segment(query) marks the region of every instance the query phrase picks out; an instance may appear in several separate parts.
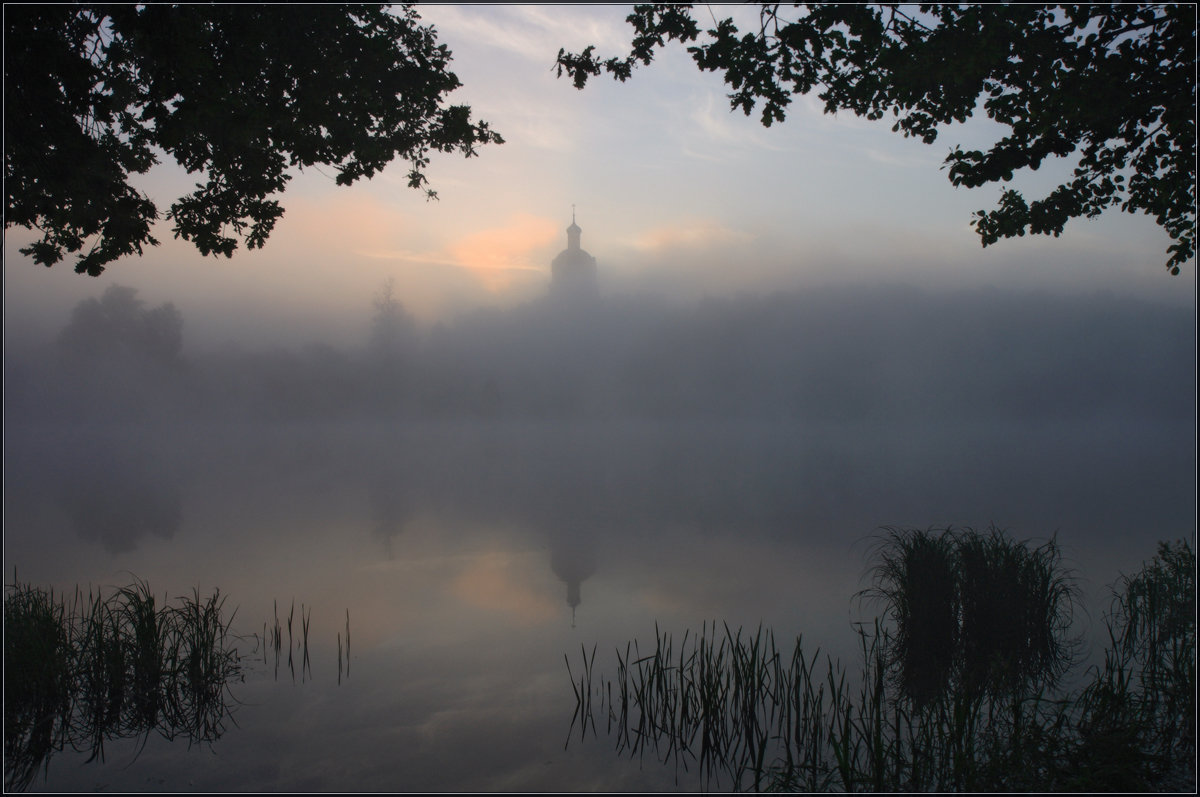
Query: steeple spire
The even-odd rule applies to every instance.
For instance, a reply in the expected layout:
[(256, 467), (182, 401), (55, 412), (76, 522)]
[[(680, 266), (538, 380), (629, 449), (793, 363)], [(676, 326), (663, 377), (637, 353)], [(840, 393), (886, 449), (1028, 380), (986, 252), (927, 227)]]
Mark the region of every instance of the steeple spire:
[(577, 222), (577, 206), (571, 203), (572, 217), (570, 226), (566, 229), (567, 237), (567, 246), (551, 262), (552, 291), (560, 295), (572, 295), (593, 296), (596, 291), (596, 259), (581, 248), (581, 229)]
[(568, 250), (580, 250), (580, 244), (581, 228), (577, 225), (576, 218), (575, 205), (572, 203), (572, 222), (571, 226), (567, 228), (568, 240)]

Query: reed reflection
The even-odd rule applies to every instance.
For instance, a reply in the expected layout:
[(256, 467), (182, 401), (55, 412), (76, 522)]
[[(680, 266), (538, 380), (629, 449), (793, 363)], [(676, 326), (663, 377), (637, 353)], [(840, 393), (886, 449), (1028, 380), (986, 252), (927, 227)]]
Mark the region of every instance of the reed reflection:
[(50, 757), (69, 748), (89, 755), (88, 761), (104, 760), (105, 746), (110, 740), (142, 737), (142, 748), (153, 732), (168, 740), (183, 737), (191, 744), (216, 741), (224, 732), (233, 712), (229, 685), (244, 678), (219, 591), (204, 599), (198, 592), (178, 599), (175, 604), (158, 606), (148, 586), (141, 581), (110, 594), (76, 592), (72, 597), (14, 582), (5, 593), (5, 787), (17, 790), (29, 788), (40, 769), (48, 772)]
[(1103, 662), (1090, 668), (1081, 688), (1060, 689), (1075, 651), (1070, 622), (1077, 592), (1053, 541), (1033, 548), (1000, 532), (891, 530), (880, 542), (870, 596), (882, 601), (884, 611), (871, 630), (860, 623), (862, 666), (853, 672), (797, 637), (793, 646), (777, 643), (773, 632), (760, 626), (755, 632), (707, 625), (675, 646), (672, 635), (657, 628), (653, 645), (642, 650), (635, 639), (617, 657), (615, 678), (597, 674), (594, 648), (575, 669), (566, 661), (576, 700), (567, 743), (578, 728), (580, 742), (600, 727), (616, 740), (618, 754), (654, 756), (680, 773), (695, 767), (704, 786), (797, 791), (1135, 791), (1195, 789), (1195, 555), (1189, 543), (1164, 544), (1142, 571), (1115, 584)]

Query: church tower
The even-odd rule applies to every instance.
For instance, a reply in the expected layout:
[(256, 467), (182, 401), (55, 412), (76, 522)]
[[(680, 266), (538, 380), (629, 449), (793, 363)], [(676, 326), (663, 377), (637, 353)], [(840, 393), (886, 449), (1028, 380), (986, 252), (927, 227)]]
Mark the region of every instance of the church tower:
[(550, 543), (551, 551), (551, 565), (554, 573), (567, 587), (567, 605), (571, 608), (572, 626), (575, 627), (576, 611), (581, 602), (581, 584), (596, 572), (596, 565), (593, 544), (590, 538), (570, 532), (552, 536)]
[(567, 229), (567, 247), (556, 256), (552, 262), (551, 295), (557, 297), (594, 297), (597, 292), (596, 274), (597, 270), (596, 259), (580, 247), (581, 229), (576, 223), (573, 206), (571, 225)]

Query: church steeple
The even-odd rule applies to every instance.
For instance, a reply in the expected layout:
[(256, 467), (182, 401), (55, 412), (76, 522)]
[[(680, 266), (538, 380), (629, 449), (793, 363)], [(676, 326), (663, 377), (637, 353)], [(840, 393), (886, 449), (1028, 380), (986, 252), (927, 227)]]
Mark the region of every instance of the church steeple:
[(572, 205), (572, 223), (567, 229), (567, 248), (560, 252), (553, 260), (551, 290), (553, 294), (560, 296), (594, 298), (596, 294), (596, 259), (581, 248), (581, 230), (576, 221), (575, 205)]
[(580, 250), (581, 228), (577, 225), (575, 215), (575, 206), (573, 203), (572, 208), (572, 224), (567, 228), (568, 240), (568, 250), (576, 251)]
[(572, 626), (575, 627), (576, 611), (581, 604), (581, 584), (595, 573), (596, 565), (593, 544), (590, 538), (585, 535), (578, 535), (574, 532), (564, 532), (560, 535), (553, 535), (550, 542), (551, 554), (551, 566), (554, 574), (567, 585), (567, 605), (571, 608)]

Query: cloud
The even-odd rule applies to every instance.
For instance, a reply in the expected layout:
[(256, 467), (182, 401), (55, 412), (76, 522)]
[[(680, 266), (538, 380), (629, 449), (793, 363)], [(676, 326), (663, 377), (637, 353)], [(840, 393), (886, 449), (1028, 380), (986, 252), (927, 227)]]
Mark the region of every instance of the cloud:
[(890, 166), (905, 168), (938, 169), (942, 161), (942, 155), (930, 149), (916, 150), (908, 147), (887, 149), (876, 147), (865, 147), (862, 151), (870, 160)]
[(743, 151), (749, 149), (783, 152), (791, 148), (779, 144), (785, 137), (780, 128), (768, 129), (761, 125), (761, 105), (748, 116), (730, 108), (726, 97), (709, 92), (689, 115), (692, 123), (691, 132), (699, 139), (694, 142), (705, 147), (718, 147), (716, 151), (698, 150), (690, 144), (685, 144), (687, 154), (700, 159), (722, 161), (727, 160), (731, 151)]
[(435, 252), (421, 252), (409, 250), (393, 249), (355, 249), (354, 254), (371, 259), (413, 262), (426, 264), (458, 266), (457, 262), (445, 259), (439, 254)]
[(568, 16), (536, 6), (478, 6), (468, 9), (456, 6), (429, 6), (420, 9), (424, 21), (435, 24), (440, 37), (456, 55), (453, 67), (464, 84), (455, 97), (470, 104), (476, 113), (494, 125), (507, 140), (506, 152), (529, 148), (557, 153), (574, 153), (586, 138), (587, 124), (580, 109), (594, 102), (594, 93), (576, 93), (567, 80), (555, 78), (553, 67), (559, 49), (577, 50), (594, 43), (603, 52), (618, 53), (628, 48), (629, 33), (624, 30), (621, 9), (584, 10)]
[(476, 275), (487, 291), (494, 293), (505, 291), (525, 272), (545, 273), (546, 267), (538, 259), (558, 236), (558, 225), (546, 218), (521, 213), (513, 218), (504, 226), (486, 229), (470, 234), (449, 246), (450, 260)]
[(287, 242), (288, 247), (299, 252), (311, 253), (315, 250), (358, 251), (386, 250), (393, 247), (395, 241), (412, 239), (414, 230), (407, 229), (405, 214), (394, 204), (381, 199), (369, 191), (330, 187), (327, 191), (311, 183), (306, 191), (296, 191), (287, 197), (287, 210), (276, 234), (271, 237)]
[(518, 282), (533, 276), (546, 274), (548, 266), (547, 250), (560, 234), (558, 225), (546, 218), (527, 214), (518, 214), (502, 226), (484, 229), (467, 235), (440, 248), (420, 250), (384, 247), (356, 248), (353, 254), (376, 260), (389, 260), (462, 269), (474, 278), (487, 293), (504, 293)]
[(526, 147), (567, 154), (576, 152), (580, 146), (582, 121), (576, 117), (565, 116), (557, 111), (535, 111), (526, 106), (515, 114), (510, 111), (506, 112), (513, 122), (506, 122), (506, 130), (510, 125), (513, 129), (512, 140), (517, 141)]
[(746, 233), (728, 228), (717, 221), (702, 219), (696, 219), (660, 226), (646, 230), (637, 235), (630, 243), (634, 249), (652, 253), (704, 249), (714, 246), (739, 245), (748, 243), (752, 237)]
[(631, 33), (622, 21), (624, 12), (614, 16), (612, 9), (589, 13), (572, 13), (569, 17), (549, 11), (543, 6), (474, 6), (469, 8), (448, 5), (423, 7), (418, 10), (424, 20), (453, 32), (454, 41), (448, 41), (453, 51), (455, 40), (497, 48), (529, 60), (549, 65), (560, 48), (581, 48), (594, 43), (601, 52), (617, 52), (627, 47)]

